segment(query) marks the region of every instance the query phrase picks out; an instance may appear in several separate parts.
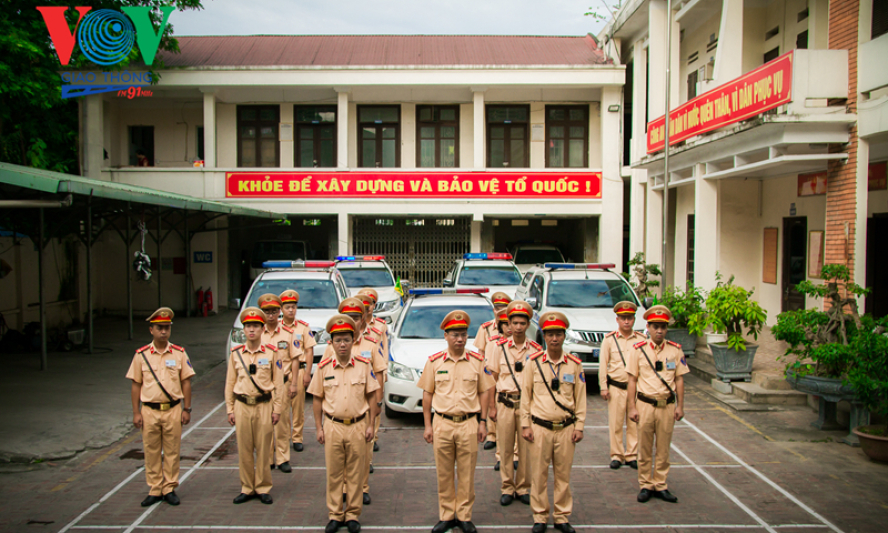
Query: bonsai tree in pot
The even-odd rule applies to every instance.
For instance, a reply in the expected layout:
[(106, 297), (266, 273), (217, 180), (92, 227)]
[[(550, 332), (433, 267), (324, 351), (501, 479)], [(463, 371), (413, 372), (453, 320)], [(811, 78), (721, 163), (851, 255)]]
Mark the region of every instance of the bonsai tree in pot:
[[(853, 345), (856, 356), (855, 363), (849, 369), (847, 382), (855, 392), (857, 402), (870, 412), (880, 415), (883, 421), (888, 422), (888, 337), (885, 333), (888, 320), (884, 318), (877, 322), (874, 327), (870, 327), (871, 317), (864, 317), (863, 326)], [(873, 460), (888, 461), (888, 425), (864, 425), (854, 428), (852, 423), (852, 433), (857, 436), (863, 452)]]
[(710, 326), (718, 333), (727, 333), (726, 343), (711, 343), (710, 346), (715, 364), (717, 378), (727, 382), (733, 379), (743, 379), (750, 382), (752, 366), (757, 345), (747, 344), (743, 334), (752, 335), (755, 340), (765, 324), (767, 313), (752, 297), (754, 292), (733, 284), (734, 276), (730, 277), (726, 283), (721, 281), (721, 275), (717, 274), (718, 283), (708, 294), (705, 304), (705, 318), (701, 318), (702, 322), (701, 327)]
[(703, 334), (705, 318), (704, 304), (705, 298), (703, 290), (690, 283), (685, 291), (676, 287), (668, 287), (659, 299), (658, 303), (664, 305), (670, 309), (673, 315), (672, 322), (667, 334), (667, 338), (681, 345), (684, 353), (689, 356), (694, 354), (696, 347), (697, 337)]
[(637, 252), (635, 255), (627, 264), (633, 272), (630, 273), (622, 273), (623, 277), (627, 279), (639, 298), (643, 301), (647, 298), (652, 296), (651, 288), (660, 286), (660, 280), (650, 279), (650, 276), (661, 276), (661, 271), (658, 264), (647, 264), (645, 261), (645, 256), (643, 252)]

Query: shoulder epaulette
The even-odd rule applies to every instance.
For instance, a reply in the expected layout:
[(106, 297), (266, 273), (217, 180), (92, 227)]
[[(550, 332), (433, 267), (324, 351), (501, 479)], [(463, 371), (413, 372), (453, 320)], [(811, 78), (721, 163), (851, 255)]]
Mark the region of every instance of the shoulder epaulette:
[(500, 339), (503, 338), (501, 335), (494, 335), (490, 337), (489, 336), (488, 341), (495, 341)]
[(485, 360), (484, 359), (483, 356), (482, 356), (476, 352), (472, 351), (468, 351), (467, 353), (477, 359), (481, 361)]
[(494, 321), (489, 321), (482, 324), (481, 323), (481, 327), (487, 327), (494, 323), (492, 322)]
[(615, 330), (605, 335), (605, 337), (609, 337), (614, 336), (619, 332)]
[(243, 343), (232, 348), (231, 351), (233, 352), (241, 349), (244, 348), (245, 345)]
[(509, 342), (509, 339), (505, 338), (501, 338), (495, 341), (496, 345), (500, 345), (500, 346)]
[(302, 324), (307, 327), (309, 326), (309, 324), (303, 320), (299, 319), (297, 319), (297, 323), (298, 322)]
[(681, 345), (678, 343), (674, 342), (670, 340), (666, 340), (667, 343), (678, 348), (681, 348)]
[(354, 359), (362, 362), (365, 363), (369, 364), (370, 362), (369, 360), (361, 356), (354, 356)]
[(540, 351), (530, 355), (529, 358), (529, 359), (534, 360), (546, 352), (542, 350)]
[(150, 342), (149, 344), (137, 349), (136, 351), (138, 352), (142, 352), (149, 349), (151, 346)]
[(385, 324), (386, 323), (384, 319), (379, 317), (374, 317), (374, 320), (383, 324)]
[(282, 329), (288, 332), (289, 333), (293, 333), (294, 331), (293, 329), (287, 326), (283, 325), (281, 325)]
[(434, 361), (443, 356), (446, 354), (446, 351), (442, 351), (432, 355), (429, 359), (430, 361)]
[(364, 338), (372, 342), (377, 343), (378, 341), (379, 340), (375, 338), (367, 335), (365, 335)]
[(539, 350), (542, 348), (541, 345), (540, 345), (534, 341), (530, 340), (528, 340), (527, 343), (531, 346), (537, 350)]
[(582, 362), (579, 358), (574, 355), (570, 353), (565, 353), (565, 356), (576, 363), (581, 365), (583, 363)]
[(644, 345), (644, 344), (648, 341), (644, 340), (633, 345), (633, 348), (637, 349)]
[(382, 333), (383, 332), (375, 327), (371, 326), (370, 325), (370, 329), (378, 335), (381, 335)]
[(330, 363), (333, 359), (332, 358), (328, 358), (326, 359), (325, 359), (318, 364), (318, 368), (322, 368), (326, 365)]
[(265, 346), (273, 351), (277, 352), (277, 347), (274, 345), (270, 343), (268, 344), (265, 345)]

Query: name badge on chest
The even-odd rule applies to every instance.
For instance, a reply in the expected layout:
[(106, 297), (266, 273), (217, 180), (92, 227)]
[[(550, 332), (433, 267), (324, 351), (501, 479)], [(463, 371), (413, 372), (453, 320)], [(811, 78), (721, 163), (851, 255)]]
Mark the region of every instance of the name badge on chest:
[(288, 345), (287, 341), (279, 341), (277, 344), (278, 349), (285, 349), (289, 346)]
[(175, 359), (168, 359), (166, 360), (165, 361), (165, 366), (168, 368), (174, 368), (178, 365)]
[(361, 352), (361, 356), (367, 359), (370, 359), (371, 357), (371, 352), (368, 350), (362, 350)]
[(261, 366), (265, 367), (269, 366), (269, 359), (267, 358), (260, 358), (258, 361), (258, 365)]
[(575, 383), (575, 376), (572, 374), (565, 374), (562, 379), (564, 383)]
[(666, 369), (669, 370), (675, 370), (676, 368), (676, 363), (673, 361), (667, 361), (666, 364)]

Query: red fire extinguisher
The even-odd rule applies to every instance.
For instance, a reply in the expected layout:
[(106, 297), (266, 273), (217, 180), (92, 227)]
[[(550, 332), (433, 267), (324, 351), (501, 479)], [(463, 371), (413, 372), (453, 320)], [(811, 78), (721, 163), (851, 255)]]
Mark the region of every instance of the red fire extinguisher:
[(207, 316), (209, 312), (213, 310), (213, 295), (211, 290), (208, 286), (205, 296), (206, 310), (203, 316)]
[(203, 314), (203, 310), (205, 298), (204, 292), (201, 286), (197, 291), (197, 309), (196, 307), (198, 313)]

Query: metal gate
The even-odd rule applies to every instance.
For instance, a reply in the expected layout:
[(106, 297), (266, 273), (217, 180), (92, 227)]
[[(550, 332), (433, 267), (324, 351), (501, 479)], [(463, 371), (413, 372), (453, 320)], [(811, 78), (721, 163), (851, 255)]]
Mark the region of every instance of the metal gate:
[(355, 255), (385, 255), (387, 261), (397, 276), (410, 281), (413, 287), (440, 287), (445, 276), (452, 266), (454, 261), (470, 250), (471, 217), (438, 218), (434, 217), (414, 218), (353, 217), (353, 247)]

